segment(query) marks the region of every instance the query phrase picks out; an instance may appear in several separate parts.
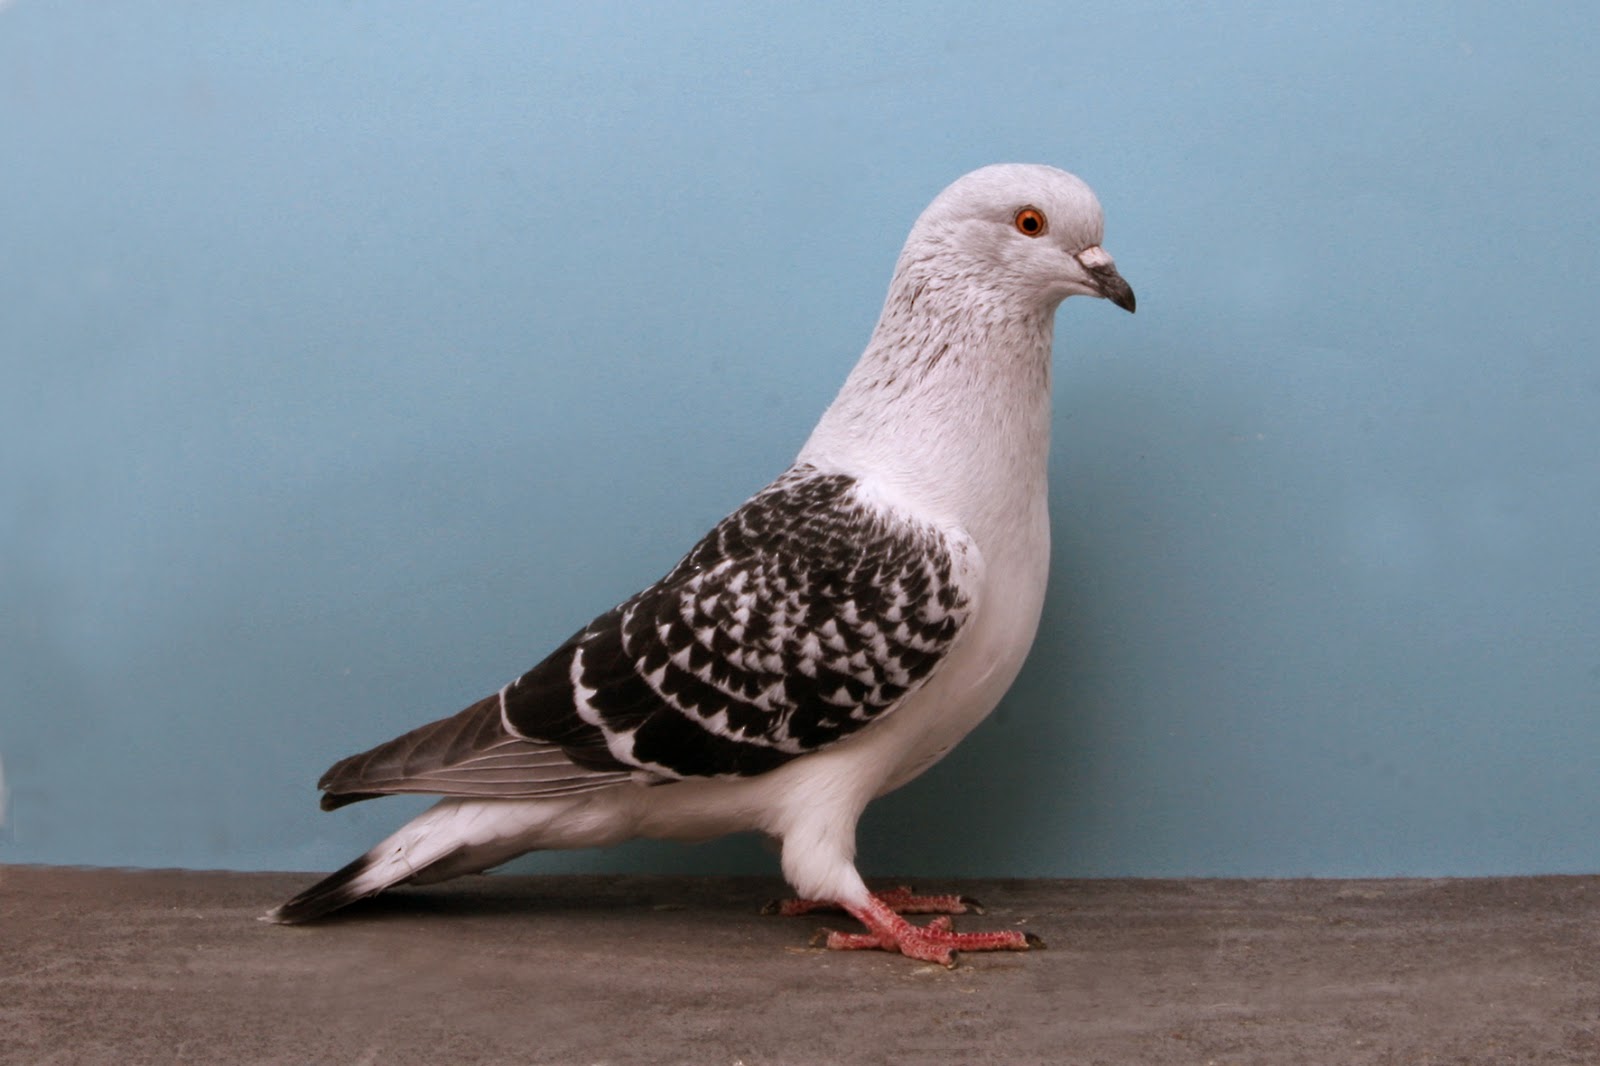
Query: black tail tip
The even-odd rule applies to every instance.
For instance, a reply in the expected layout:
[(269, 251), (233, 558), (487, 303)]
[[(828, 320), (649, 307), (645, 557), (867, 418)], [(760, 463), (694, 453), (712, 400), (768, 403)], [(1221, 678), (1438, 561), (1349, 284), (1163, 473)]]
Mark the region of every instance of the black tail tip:
[(261, 921), (277, 924), (291, 925), (309, 922), (380, 891), (383, 885), (368, 889), (357, 888), (354, 883), (375, 864), (368, 855), (363, 855), (262, 916)]

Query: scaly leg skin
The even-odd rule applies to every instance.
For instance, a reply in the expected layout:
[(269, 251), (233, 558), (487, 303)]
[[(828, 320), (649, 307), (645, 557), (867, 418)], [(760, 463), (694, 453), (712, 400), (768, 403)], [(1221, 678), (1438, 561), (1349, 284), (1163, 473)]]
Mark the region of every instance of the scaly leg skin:
[[(983, 907), (974, 898), (955, 895), (917, 896), (908, 885), (898, 887), (875, 894), (876, 898), (897, 914), (947, 914), (984, 913)], [(836, 901), (801, 899), (772, 900), (763, 907), (763, 914), (790, 917), (801, 916), (823, 910), (841, 911), (845, 909)]]
[[(820, 943), (831, 950), (854, 950), (871, 949), (896, 951), (908, 957), (949, 967), (955, 964), (954, 951), (1026, 950), (1045, 947), (1044, 942), (1033, 934), (1020, 931), (954, 933), (949, 917), (941, 916), (922, 927), (914, 926), (899, 915), (896, 903), (908, 903), (916, 908), (933, 900), (959, 908), (945, 913), (966, 913), (967, 907), (959, 897), (913, 897), (907, 888), (873, 896), (861, 907), (846, 905), (842, 908), (862, 922), (870, 932), (849, 934), (827, 931)], [(802, 914), (831, 905), (818, 901), (793, 901), (800, 909), (786, 910), (780, 906), (778, 913)], [(912, 910), (904, 913), (930, 913), (926, 910)]]

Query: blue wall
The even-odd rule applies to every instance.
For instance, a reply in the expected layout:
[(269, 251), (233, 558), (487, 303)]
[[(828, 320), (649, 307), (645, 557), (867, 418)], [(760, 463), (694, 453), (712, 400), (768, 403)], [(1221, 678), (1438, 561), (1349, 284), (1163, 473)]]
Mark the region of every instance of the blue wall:
[[(994, 160), (1048, 161), (1078, 171), (1102, 194), (1111, 249), (1141, 298), (1139, 315), (1072, 300), (1058, 325), (1054, 586), (1026, 675), (998, 714), (943, 765), (868, 814), (861, 851), (869, 873), (1062, 875), (1393, 875), (1600, 870), (1600, 135), (1600, 16), (1592, 5), (1378, 5), (1289, 14), (1223, 5), (823, 6), (756, 15), (741, 3), (640, 14), (632, 6), (86, 3), (20, 1), (0, 7), (0, 736), (10, 804), (0, 861), (255, 868), (331, 868), (419, 807), (403, 799), (320, 815), (311, 786), (328, 762), (489, 692), (595, 613), (661, 573), (704, 528), (785, 465), (864, 344), (904, 232), (929, 197), (961, 172)], [(534, 869), (776, 870), (755, 842), (539, 857)]]

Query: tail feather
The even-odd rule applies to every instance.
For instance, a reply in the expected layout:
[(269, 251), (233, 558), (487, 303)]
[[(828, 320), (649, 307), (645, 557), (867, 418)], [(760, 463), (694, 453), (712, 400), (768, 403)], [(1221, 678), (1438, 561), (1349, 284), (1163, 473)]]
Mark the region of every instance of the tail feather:
[[(527, 851), (553, 843), (545, 834), (549, 824), (587, 798), (539, 801), (450, 799), (430, 808), (358, 858), (262, 917), (267, 921), (290, 925), (310, 921), (391, 887), (407, 883), (427, 884), (489, 869)], [(576, 846), (611, 839), (610, 835), (564, 841), (559, 846)]]
[(415, 880), (440, 880), (422, 876), (443, 864), (460, 873), (486, 868), (488, 862), (475, 866), (470, 862), (486, 849), (474, 846), (483, 842), (470, 831), (476, 819), (463, 801), (445, 800), (412, 820), (368, 851), (264, 916), (265, 920), (285, 924), (296, 924), (317, 918), (386, 889)]
[[(357, 901), (371, 897), (394, 885), (403, 884), (422, 871), (383, 860), (381, 845), (359, 857), (271, 911), (263, 919), (280, 924), (298, 924), (314, 920)], [(454, 855), (453, 851), (440, 855), (434, 862), (441, 862)]]

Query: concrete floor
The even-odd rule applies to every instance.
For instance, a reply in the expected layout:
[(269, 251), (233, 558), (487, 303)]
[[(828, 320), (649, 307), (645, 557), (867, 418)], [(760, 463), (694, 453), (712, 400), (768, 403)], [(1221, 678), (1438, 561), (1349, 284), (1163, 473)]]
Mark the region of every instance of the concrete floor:
[(1335, 1064), (1600, 1063), (1600, 877), (1401, 881), (998, 881), (922, 884), (924, 891), (958, 890), (984, 899), (989, 913), (956, 919), (961, 930), (1027, 925), (1052, 947), (1027, 954), (965, 955), (951, 971), (879, 953), (829, 953), (806, 946), (816, 928), (851, 925), (830, 915), (793, 919), (760, 916), (759, 906), (783, 887), (765, 879), (630, 877), (487, 877), (395, 893), (320, 925), (285, 929), (253, 920), (309, 880), (306, 875), (114, 871), (0, 866), (0, 1063), (699, 1063), (723, 1066), (787, 1063)]

